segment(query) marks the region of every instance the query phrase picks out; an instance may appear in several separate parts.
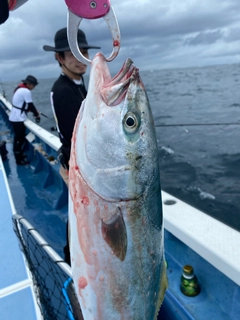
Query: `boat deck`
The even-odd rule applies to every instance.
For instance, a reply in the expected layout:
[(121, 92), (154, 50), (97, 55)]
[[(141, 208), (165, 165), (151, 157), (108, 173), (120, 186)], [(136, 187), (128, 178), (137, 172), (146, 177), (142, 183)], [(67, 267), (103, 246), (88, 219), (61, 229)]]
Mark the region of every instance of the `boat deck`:
[(1, 208), (0, 223), (0, 259), (1, 263), (0, 282), (0, 301), (1, 319), (23, 319), (21, 315), (24, 315), (24, 320), (42, 319), (39, 312), (38, 313), (35, 297), (33, 291), (32, 282), (25, 264), (25, 261), (22, 253), (19, 248), (19, 244), (13, 230), (12, 220), (12, 216), (15, 212), (15, 208), (13, 203), (6, 176), (3, 163), (0, 156), (0, 190), (1, 188), (0, 197)]
[[(9, 186), (17, 214), (22, 216), (27, 219), (63, 259), (63, 248), (66, 242), (66, 234), (67, 208), (68, 196), (67, 187), (58, 173), (59, 169), (59, 163), (54, 162), (50, 165), (45, 156), (47, 154), (53, 158), (57, 158), (57, 152), (49, 146), (45, 145), (43, 141), (39, 141), (31, 132), (27, 135), (27, 140), (31, 141), (35, 139), (33, 145), (27, 145), (25, 151), (30, 161), (30, 165), (20, 166), (16, 166), (13, 150), (13, 133), (11, 125), (4, 119), (4, 112), (1, 112), (0, 125), (0, 139), (6, 141), (6, 146), (8, 153), (8, 159), (4, 162), (4, 166)], [(41, 131), (46, 131), (29, 120), (31, 128), (34, 128), (36, 132)], [(47, 141), (52, 141), (56, 148), (55, 140), (59, 138), (49, 134), (51, 137), (46, 136)]]

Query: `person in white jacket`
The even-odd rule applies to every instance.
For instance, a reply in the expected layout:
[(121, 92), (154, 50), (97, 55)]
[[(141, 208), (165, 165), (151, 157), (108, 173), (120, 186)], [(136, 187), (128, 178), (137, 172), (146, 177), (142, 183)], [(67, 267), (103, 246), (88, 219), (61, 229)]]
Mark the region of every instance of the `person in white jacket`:
[(32, 99), (31, 91), (38, 83), (36, 78), (30, 75), (25, 78), (27, 79), (22, 80), (22, 83), (18, 85), (14, 92), (12, 100), (12, 109), (9, 116), (9, 119), (12, 124), (15, 135), (14, 138), (14, 144), (13, 149), (15, 158), (18, 165), (24, 165), (30, 162), (26, 160), (26, 156), (23, 153), (23, 147), (25, 140), (25, 136), (26, 130), (24, 122), (27, 118), (27, 112), (31, 112), (34, 114), (35, 120), (38, 124), (40, 121), (40, 115), (38, 111), (34, 105)]

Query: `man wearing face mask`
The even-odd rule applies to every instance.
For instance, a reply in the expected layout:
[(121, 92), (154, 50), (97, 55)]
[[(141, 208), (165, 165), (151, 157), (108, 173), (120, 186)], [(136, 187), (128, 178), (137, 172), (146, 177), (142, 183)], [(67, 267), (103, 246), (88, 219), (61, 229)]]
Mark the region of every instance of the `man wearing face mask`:
[[(54, 84), (51, 91), (51, 102), (53, 113), (55, 117), (57, 128), (62, 145), (59, 151), (59, 159), (61, 164), (60, 169), (60, 173), (64, 181), (68, 186), (68, 175), (71, 146), (71, 142), (75, 121), (82, 103), (86, 96), (87, 92), (84, 83), (83, 75), (85, 74), (87, 67), (86, 65), (78, 61), (73, 55), (68, 44), (67, 33), (67, 28), (63, 28), (56, 32), (54, 39), (55, 47), (46, 45), (42, 47), (46, 51), (51, 51), (55, 52), (55, 58), (58, 62), (61, 69), (61, 74)], [(99, 47), (93, 46), (88, 44), (84, 32), (79, 28), (77, 38), (78, 45), (83, 55), (88, 58), (88, 49), (99, 49)], [(68, 245), (64, 249), (65, 257), (65, 261), (70, 264), (69, 250)]]

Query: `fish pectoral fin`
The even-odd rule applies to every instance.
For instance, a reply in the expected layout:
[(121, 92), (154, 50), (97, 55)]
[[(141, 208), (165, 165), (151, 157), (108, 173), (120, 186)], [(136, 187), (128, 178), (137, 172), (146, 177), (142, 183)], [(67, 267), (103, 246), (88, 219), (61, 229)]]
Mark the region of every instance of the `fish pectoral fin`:
[(112, 250), (116, 257), (120, 259), (122, 262), (125, 259), (127, 250), (127, 235), (125, 223), (120, 208), (117, 208), (117, 211), (115, 215), (110, 219), (106, 221), (102, 221), (102, 226), (101, 226), (103, 238)]

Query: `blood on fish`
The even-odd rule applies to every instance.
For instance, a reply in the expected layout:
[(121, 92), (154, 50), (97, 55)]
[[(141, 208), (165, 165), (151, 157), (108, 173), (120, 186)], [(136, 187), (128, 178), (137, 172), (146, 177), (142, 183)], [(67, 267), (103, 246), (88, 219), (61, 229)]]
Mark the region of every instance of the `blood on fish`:
[(89, 205), (90, 201), (89, 202), (89, 198), (84, 196), (82, 199), (81, 203), (84, 205), (87, 205), (85, 206)]
[(78, 286), (80, 290), (85, 288), (88, 284), (87, 279), (83, 276), (79, 278), (78, 282)]

